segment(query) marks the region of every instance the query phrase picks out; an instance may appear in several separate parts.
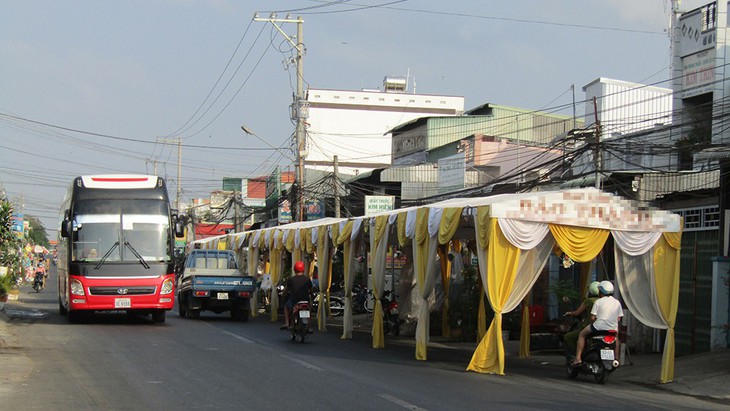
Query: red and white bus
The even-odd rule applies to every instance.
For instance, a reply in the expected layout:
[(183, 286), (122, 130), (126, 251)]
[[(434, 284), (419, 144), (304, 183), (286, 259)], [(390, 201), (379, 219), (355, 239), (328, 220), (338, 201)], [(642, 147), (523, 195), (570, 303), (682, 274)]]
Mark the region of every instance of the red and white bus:
[(75, 323), (85, 312), (122, 310), (142, 314), (151, 314), (154, 322), (164, 323), (167, 311), (173, 308), (175, 275), (173, 251), (176, 231), (182, 231), (182, 225), (174, 224), (177, 219), (176, 212), (171, 210), (164, 178), (148, 175), (93, 175), (76, 177), (68, 189), (61, 207), (57, 266), (59, 286), (59, 312)]

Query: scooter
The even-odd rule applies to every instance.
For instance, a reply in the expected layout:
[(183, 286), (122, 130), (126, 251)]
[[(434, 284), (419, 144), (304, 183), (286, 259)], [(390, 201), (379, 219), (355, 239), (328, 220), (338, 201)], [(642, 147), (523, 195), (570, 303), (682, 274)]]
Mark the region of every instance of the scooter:
[(581, 356), (582, 360), (580, 364), (573, 365), (574, 357), (575, 353), (565, 349), (566, 361), (566, 368), (567, 376), (571, 379), (576, 379), (579, 374), (588, 375), (593, 375), (598, 384), (605, 384), (613, 371), (620, 365), (615, 357), (615, 350), (617, 339), (617, 331), (613, 330), (607, 330), (589, 334), (586, 338), (586, 343)]
[(44, 278), (44, 274), (41, 272), (36, 272), (35, 275), (32, 285), (33, 289), (38, 293), (43, 287)]
[(292, 324), (290, 328), (291, 334), (291, 340), (294, 341), (298, 338), (302, 344), (310, 332), (309, 327), (310, 313), (309, 309), (310, 305), (308, 301), (299, 301), (294, 305), (291, 318)]
[(403, 321), (399, 317), (398, 302), (394, 299), (390, 300), (388, 295), (392, 295), (390, 291), (385, 291), (383, 299), (381, 301), (383, 308), (383, 322), (384, 334), (391, 332), (394, 336), (398, 336), (400, 331), (400, 326)]

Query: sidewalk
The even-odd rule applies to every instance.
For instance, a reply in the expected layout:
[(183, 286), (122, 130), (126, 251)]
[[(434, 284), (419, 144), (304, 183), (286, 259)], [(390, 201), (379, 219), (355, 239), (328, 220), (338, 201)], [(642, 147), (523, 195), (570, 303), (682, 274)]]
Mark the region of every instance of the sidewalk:
[[(711, 352), (675, 357), (675, 377), (673, 382), (664, 384), (659, 383), (662, 353), (630, 353), (631, 361), (617, 369), (615, 376), (625, 381), (689, 396), (730, 402), (730, 348)], [(533, 351), (528, 359), (519, 359), (519, 340), (508, 340), (505, 345), (505, 354), (508, 359), (533, 362), (537, 365), (551, 365), (559, 367), (565, 366), (565, 358), (560, 350)], [(463, 350), (474, 352), (475, 342), (464, 343), (445, 337), (431, 336), (429, 344), (434, 347)], [(353, 320), (353, 331), (371, 333), (372, 322), (367, 315), (358, 315)], [(339, 316), (327, 321), (328, 327), (342, 327), (342, 322)], [(413, 339), (413, 336), (402, 336), (401, 339)]]

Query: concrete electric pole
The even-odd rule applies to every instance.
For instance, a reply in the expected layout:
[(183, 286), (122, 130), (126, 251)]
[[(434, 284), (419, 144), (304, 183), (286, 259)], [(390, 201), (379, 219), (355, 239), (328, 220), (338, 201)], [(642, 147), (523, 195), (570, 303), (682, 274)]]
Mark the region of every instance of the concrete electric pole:
[[(269, 18), (259, 18), (257, 12), (254, 16), (254, 21), (271, 23), (286, 39), (296, 50), (296, 93), (295, 100), (293, 104), (293, 117), (296, 121), (296, 129), (295, 133), (296, 143), (296, 170), (295, 177), (297, 188), (297, 204), (292, 207), (297, 212), (296, 221), (302, 221), (303, 217), (304, 203), (303, 189), (305, 181), (304, 174), (304, 159), (306, 156), (306, 146), (305, 121), (308, 116), (308, 106), (304, 95), (303, 76), (303, 59), (304, 55), (303, 30), (303, 21), (301, 17), (293, 19), (288, 15), (283, 19), (278, 19), (273, 12)], [(297, 34), (295, 39), (285, 33), (277, 23), (297, 23)]]

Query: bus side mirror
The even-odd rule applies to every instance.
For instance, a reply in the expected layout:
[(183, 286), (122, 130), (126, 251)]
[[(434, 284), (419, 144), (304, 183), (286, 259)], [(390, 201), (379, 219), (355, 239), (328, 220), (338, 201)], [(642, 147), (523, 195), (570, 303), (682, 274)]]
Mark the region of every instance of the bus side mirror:
[(72, 229), (72, 223), (69, 219), (64, 219), (61, 224), (61, 236), (62, 238), (66, 238), (70, 236), (70, 233)]
[(183, 221), (179, 220), (177, 220), (174, 225), (175, 235), (177, 237), (184, 237), (185, 235), (185, 225)]

